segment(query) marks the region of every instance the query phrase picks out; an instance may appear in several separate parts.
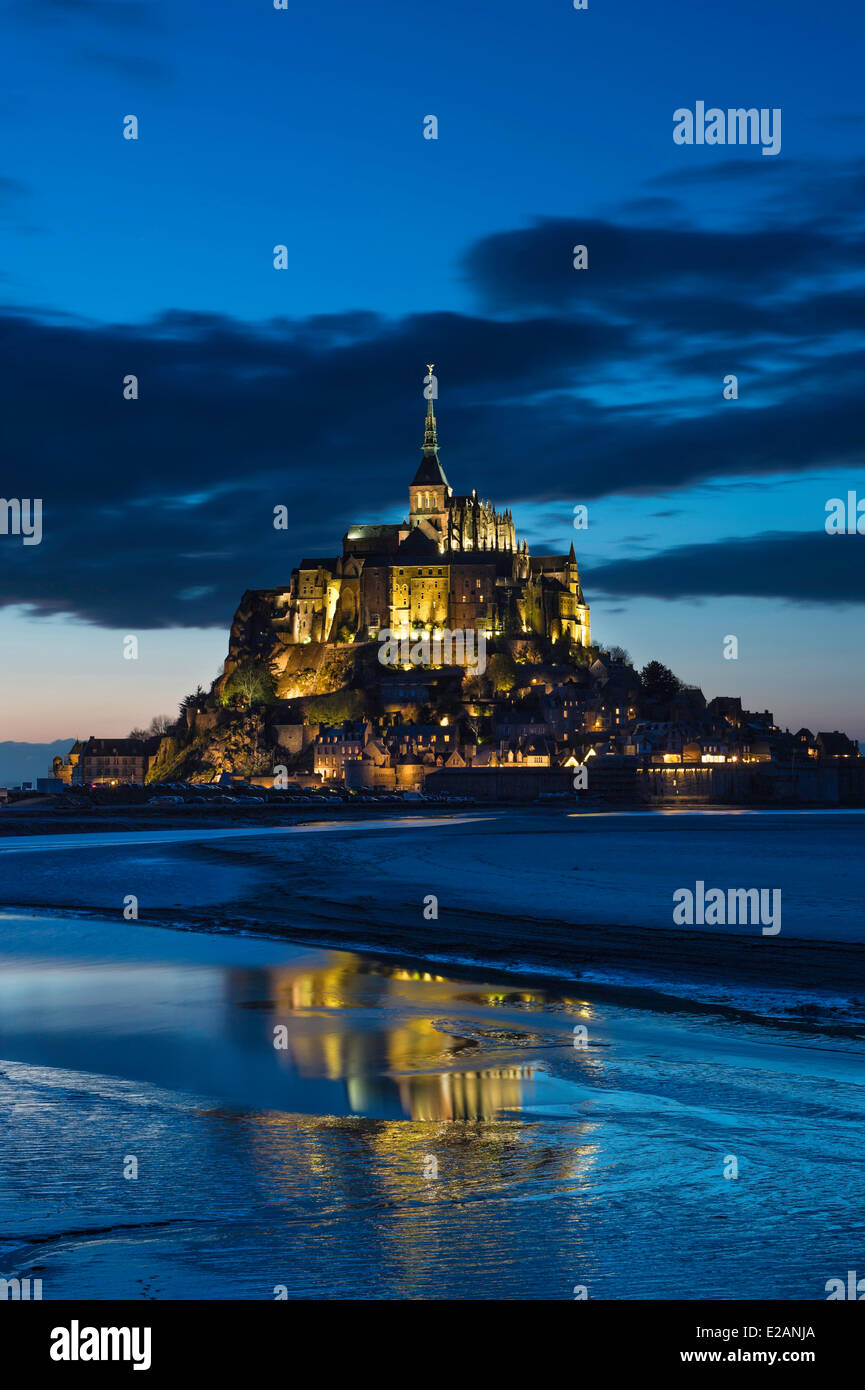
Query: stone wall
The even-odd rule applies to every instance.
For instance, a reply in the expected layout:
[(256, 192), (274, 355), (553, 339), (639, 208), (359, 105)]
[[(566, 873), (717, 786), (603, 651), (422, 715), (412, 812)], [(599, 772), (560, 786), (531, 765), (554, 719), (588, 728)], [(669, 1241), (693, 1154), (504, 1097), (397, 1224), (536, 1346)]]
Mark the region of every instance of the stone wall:
[(273, 724), (273, 731), (277, 744), (291, 754), (298, 754), (313, 744), (321, 726), (317, 724)]

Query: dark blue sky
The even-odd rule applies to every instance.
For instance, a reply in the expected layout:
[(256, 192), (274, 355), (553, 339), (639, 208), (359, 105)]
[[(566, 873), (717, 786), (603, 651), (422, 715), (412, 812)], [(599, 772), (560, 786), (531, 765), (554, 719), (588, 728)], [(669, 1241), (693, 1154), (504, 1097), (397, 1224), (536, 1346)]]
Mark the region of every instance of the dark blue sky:
[[(212, 677), (242, 588), (283, 583), (302, 553), (333, 553), (348, 522), (401, 517), (421, 435), (423, 363), (438, 362), (441, 453), (452, 484), (510, 506), (536, 549), (576, 544), (598, 637), (672, 664), (684, 679), (775, 709), (782, 723), (865, 731), (861, 709), (862, 659), (850, 636), (865, 599), (864, 538), (824, 536), (824, 502), (864, 483), (861, 451), (865, 154), (861, 11), (848, 4), (760, 3), (684, 7), (591, 0), (583, 13), (569, 3), (296, 4), (115, 0), (15, 0), (0, 7), (0, 38), (7, 61), (0, 111), (5, 130), (1, 177), (5, 496), (43, 496), (46, 538), (37, 548), (0, 536), (0, 637), (10, 657), (0, 688), (6, 737), (122, 732)], [(673, 144), (673, 110), (697, 103), (782, 109), (782, 152)], [(119, 637), (148, 632), (138, 664), (121, 661)], [(290, 504), (292, 529), (273, 533), (272, 507)], [(121, 401), (125, 373), (140, 375), (140, 401)], [(572, 532), (574, 503), (590, 505), (589, 531)], [(589, 271), (573, 271), (571, 247), (589, 245)], [(723, 377), (739, 374), (740, 400), (722, 401)], [(722, 660), (722, 639), (739, 634), (740, 661)], [(289, 246), (289, 270), (272, 269), (274, 244)], [(139, 140), (121, 138), (125, 115), (139, 117)], [(438, 116), (439, 140), (422, 139), (426, 115)]]

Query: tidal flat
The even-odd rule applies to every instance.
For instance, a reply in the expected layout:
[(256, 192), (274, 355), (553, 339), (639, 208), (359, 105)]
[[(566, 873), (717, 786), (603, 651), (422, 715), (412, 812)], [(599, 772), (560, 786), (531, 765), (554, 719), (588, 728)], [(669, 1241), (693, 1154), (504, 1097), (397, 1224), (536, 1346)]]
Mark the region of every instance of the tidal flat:
[[(0, 839), (0, 1275), (42, 1278), (44, 1298), (382, 1298), (573, 1299), (575, 1287), (595, 1299), (826, 1299), (825, 1284), (861, 1263), (865, 1180), (857, 1149), (863, 1121), (862, 921), (851, 854), (861, 853), (862, 816), (581, 817), (544, 813), (474, 814), (287, 826), (220, 837), (177, 838), (177, 827), (115, 835)], [(781, 937), (671, 927), (671, 892), (695, 880), (781, 888), (786, 912)], [(123, 917), (128, 898), (137, 899), (138, 920)], [(431, 894), (439, 916), (423, 916)]]

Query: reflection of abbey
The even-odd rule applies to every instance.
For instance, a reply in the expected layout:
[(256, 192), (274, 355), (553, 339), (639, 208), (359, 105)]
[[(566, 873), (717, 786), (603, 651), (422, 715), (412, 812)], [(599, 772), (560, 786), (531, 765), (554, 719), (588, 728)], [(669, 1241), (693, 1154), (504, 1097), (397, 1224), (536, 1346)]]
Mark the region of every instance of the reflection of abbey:
[(360, 524), (351, 526), (344, 537), (341, 557), (305, 559), (293, 572), (289, 591), (268, 591), (273, 623), (285, 643), (366, 641), (386, 628), (404, 637), (421, 630), (483, 628), (489, 635), (530, 633), (590, 644), (589, 609), (583, 597), (575, 554), (530, 556), (527, 541), (518, 541), (510, 511), (500, 512), (476, 495), (454, 496), (439, 459), (433, 401), (430, 395), (426, 419), (423, 456), (409, 489), (409, 517), (398, 524)]

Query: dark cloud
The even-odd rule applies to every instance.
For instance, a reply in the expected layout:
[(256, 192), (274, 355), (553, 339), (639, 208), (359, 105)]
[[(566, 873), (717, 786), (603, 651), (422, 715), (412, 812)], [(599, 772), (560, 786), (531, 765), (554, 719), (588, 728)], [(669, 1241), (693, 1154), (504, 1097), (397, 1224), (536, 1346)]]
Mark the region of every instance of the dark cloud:
[[(492, 309), (474, 314), (426, 313), (391, 320), (364, 309), (250, 325), (222, 315), (173, 310), (146, 325), (88, 325), (65, 315), (18, 311), (0, 319), (6, 395), (3, 493), (44, 499), (46, 536), (38, 548), (1, 536), (0, 604), (23, 604), (36, 613), (68, 613), (114, 627), (225, 625), (244, 588), (284, 584), (303, 554), (334, 554), (349, 523), (401, 517), (421, 446), (424, 363), (437, 362), (442, 460), (454, 488), (514, 502), (587, 501), (617, 493), (664, 493), (706, 480), (820, 472), (861, 463), (865, 291), (850, 273), (853, 217), (820, 229), (810, 214), (783, 227), (712, 231), (668, 225), (663, 202), (652, 225), (554, 219), (482, 239), (466, 257), (471, 283)], [(819, 535), (690, 548), (598, 568), (589, 580), (615, 593), (650, 592), (672, 597), (744, 592), (777, 596), (847, 600), (860, 593), (841, 565), (846, 540)], [(590, 272), (571, 270), (570, 247), (582, 239), (590, 245)], [(140, 400), (123, 401), (122, 381), (131, 372), (140, 379)], [(723, 377), (740, 374), (740, 400), (722, 400)], [(289, 506), (290, 530), (273, 531), (273, 507)], [(810, 567), (799, 571), (784, 558), (809, 546)], [(803, 185), (819, 176), (809, 167), (798, 174)]]
[(163, 82), (169, 75), (169, 68), (158, 60), (139, 54), (110, 52), (92, 49), (82, 50), (81, 56), (91, 65), (120, 76), (126, 80), (152, 82)]
[(0, 176), (0, 203), (26, 196), (29, 192), (28, 186), (18, 179), (6, 176)]
[(155, 26), (158, 6), (148, 0), (14, 0), (9, 10), (18, 19), (25, 19), (34, 24), (52, 24), (59, 18), (90, 21), (118, 29), (149, 29)]
[[(816, 215), (826, 232), (853, 220), (861, 226), (865, 209), (865, 159), (859, 157), (844, 162), (820, 159), (753, 160), (734, 158), (711, 164), (693, 165), (666, 171), (649, 179), (646, 186), (686, 201), (690, 191), (698, 191), (703, 201), (716, 189), (719, 194), (719, 208), (728, 218), (742, 212), (754, 223), (765, 217), (772, 226)], [(732, 201), (732, 192), (747, 195)], [(742, 185), (741, 191), (734, 188), (737, 183)]]
[[(16, 406), (6, 417), (5, 495), (44, 498), (46, 536), (40, 547), (22, 547), (3, 537), (0, 602), (32, 604), (37, 612), (68, 612), (115, 627), (225, 624), (243, 588), (283, 584), (303, 553), (333, 554), (348, 523), (402, 515), (421, 439), (423, 362), (442, 362), (438, 408), (443, 463), (456, 490), (477, 486), (484, 495), (536, 501), (675, 488), (699, 478), (819, 468), (859, 459), (861, 407), (855, 371), (829, 358), (791, 400), (756, 408), (720, 400), (721, 362), (699, 413), (669, 418), (665, 405), (624, 412), (574, 396), (582, 372), (597, 373), (634, 350), (627, 327), (538, 318), (506, 323), (450, 314), (417, 315), (397, 323), (358, 313), (252, 327), (215, 315), (173, 313), (144, 328), (91, 326), (18, 315), (0, 321), (7, 389)], [(274, 532), (271, 509), (280, 503), (290, 506), (291, 530)], [(139, 400), (122, 400), (122, 381), (129, 372), (139, 376)]]
[(584, 581), (593, 593), (681, 600), (733, 595), (787, 600), (803, 604), (848, 604), (865, 602), (865, 558), (861, 536), (828, 536), (823, 526), (824, 517), (817, 517), (814, 532), (767, 533), (756, 537), (732, 538), (709, 544), (684, 546), (649, 557), (606, 564), (591, 568), (584, 564)]
[[(763, 162), (732, 155), (721, 161), (666, 170), (659, 174), (650, 177), (645, 181), (647, 187), (673, 188), (677, 190), (692, 186), (715, 186), (739, 181), (764, 182), (767, 177), (775, 177), (772, 165), (765, 166)], [(775, 169), (781, 169), (781, 176), (786, 182), (791, 161), (787, 160), (784, 165), (775, 165)]]
[[(578, 343), (569, 324), (534, 319), (505, 326), (461, 315), (422, 315), (393, 323), (365, 313), (322, 316), (296, 324), (283, 320), (254, 328), (217, 315), (173, 312), (144, 327), (87, 325), (17, 314), (0, 321), (0, 345), (11, 362), (5, 383), (17, 405), (7, 420), (5, 495), (44, 499), (44, 540), (37, 548), (3, 536), (0, 603), (29, 605), (35, 613), (71, 612), (92, 622), (125, 627), (224, 625), (245, 587), (283, 584), (303, 554), (335, 554), (348, 523), (404, 514), (422, 440), (424, 363), (429, 355), (446, 361), (454, 382), (448, 408), (450, 437), (490, 450), (490, 432), (478, 426), (476, 400), (570, 381), (575, 364), (616, 359), (629, 345), (626, 331), (600, 324)], [(494, 459), (459, 482), (496, 485), (504, 468)], [(289, 506), (291, 530), (273, 531), (273, 507)], [(133, 373), (139, 380), (139, 400), (123, 400), (123, 379)], [(490, 379), (497, 354), (506, 364), (501, 382)], [(514, 465), (510, 445), (502, 438), (502, 464)]]
[[(768, 226), (753, 230), (723, 230), (651, 224), (635, 226), (587, 218), (541, 218), (530, 228), (497, 232), (475, 243), (464, 260), (467, 277), (489, 308), (497, 312), (531, 308), (564, 312), (579, 307), (608, 313), (620, 309), (649, 312), (657, 300), (680, 297), (688, 307), (695, 296), (705, 301), (709, 296), (721, 305), (727, 295), (767, 298), (831, 263), (835, 273), (859, 270), (862, 252), (854, 240), (830, 234), (820, 225)], [(574, 270), (572, 249), (576, 244), (588, 247), (588, 270)]]

